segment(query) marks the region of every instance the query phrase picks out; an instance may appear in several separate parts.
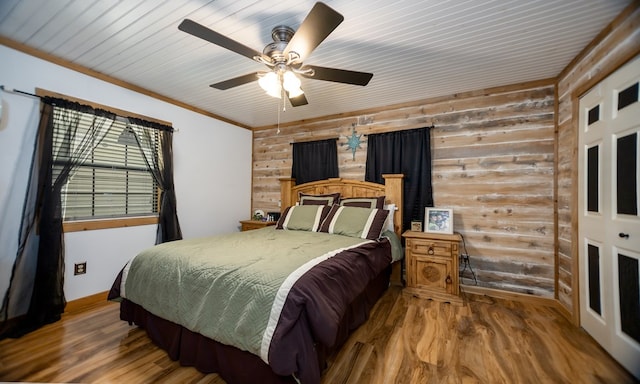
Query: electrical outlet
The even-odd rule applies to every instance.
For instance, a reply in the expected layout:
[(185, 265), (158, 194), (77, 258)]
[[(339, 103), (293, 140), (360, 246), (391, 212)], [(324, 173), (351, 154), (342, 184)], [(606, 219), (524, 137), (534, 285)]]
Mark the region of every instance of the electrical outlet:
[(77, 275), (86, 274), (86, 262), (81, 262), (83, 263), (76, 263), (74, 266), (74, 275)]

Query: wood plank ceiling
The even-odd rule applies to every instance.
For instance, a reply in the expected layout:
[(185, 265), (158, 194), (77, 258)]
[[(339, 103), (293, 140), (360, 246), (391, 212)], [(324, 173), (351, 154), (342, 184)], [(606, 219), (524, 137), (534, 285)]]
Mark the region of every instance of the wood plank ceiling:
[(224, 91), (211, 88), (210, 84), (267, 68), (261, 64), (178, 30), (177, 26), (185, 18), (189, 18), (258, 51), (271, 41), (271, 28), (283, 24), (296, 29), (316, 2), (309, 0), (262, 1), (258, 0), (151, 0), (135, 1), (101, 0), (2, 0), (0, 4), (0, 36), (13, 46), (28, 47), (209, 112), (245, 126), (256, 127), (276, 124), (279, 118), (282, 123), (409, 102), (467, 91), (555, 77), (604, 28), (633, 0), (460, 0), (450, 1), (326, 0), (326, 4), (342, 14), (346, 20), (304, 61), (308, 64), (375, 73), (366, 88), (304, 78), (301, 83), (310, 104), (293, 108), (287, 102), (285, 111), (278, 114), (279, 100), (268, 96), (254, 82)]

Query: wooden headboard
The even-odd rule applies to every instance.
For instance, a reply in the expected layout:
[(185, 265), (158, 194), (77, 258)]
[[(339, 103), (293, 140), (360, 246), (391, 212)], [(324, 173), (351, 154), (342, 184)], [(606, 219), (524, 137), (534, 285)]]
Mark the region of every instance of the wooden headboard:
[(394, 227), (396, 234), (400, 237), (402, 233), (402, 227), (403, 213), (402, 209), (403, 195), (403, 174), (388, 174), (383, 176), (385, 183), (384, 185), (370, 182), (340, 178), (332, 178), (303, 184), (299, 185), (295, 185), (295, 179), (289, 178), (280, 179), (281, 187), (281, 210), (296, 204), (298, 201), (300, 193), (311, 194), (317, 194), (340, 193), (342, 197), (362, 197), (385, 196), (386, 204), (396, 204), (396, 210), (394, 213)]

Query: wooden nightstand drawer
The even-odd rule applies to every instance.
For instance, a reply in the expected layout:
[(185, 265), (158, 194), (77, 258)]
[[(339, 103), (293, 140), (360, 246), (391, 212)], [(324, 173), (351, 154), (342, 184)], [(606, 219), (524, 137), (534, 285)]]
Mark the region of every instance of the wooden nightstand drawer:
[(409, 247), (411, 252), (415, 254), (419, 254), (431, 256), (437, 256), (450, 257), (451, 255), (453, 245), (457, 248), (457, 244), (453, 244), (450, 241), (437, 241), (409, 239), (408, 241)]

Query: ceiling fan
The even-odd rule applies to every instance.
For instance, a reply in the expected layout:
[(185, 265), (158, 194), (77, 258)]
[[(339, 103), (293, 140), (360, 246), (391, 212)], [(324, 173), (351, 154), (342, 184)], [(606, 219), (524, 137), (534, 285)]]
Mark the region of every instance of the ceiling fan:
[(277, 26), (272, 29), (273, 42), (267, 44), (261, 53), (188, 19), (184, 19), (178, 29), (266, 65), (271, 70), (252, 73), (216, 83), (209, 86), (217, 89), (224, 90), (235, 87), (258, 80), (260, 86), (271, 96), (280, 98), (285, 92), (293, 107), (309, 104), (300, 86), (300, 79), (295, 75), (299, 75), (305, 78), (366, 86), (374, 74), (368, 73), (302, 64), (311, 53), (344, 19), (342, 15), (323, 3), (317, 2), (303, 21), (297, 31), (287, 26)]

